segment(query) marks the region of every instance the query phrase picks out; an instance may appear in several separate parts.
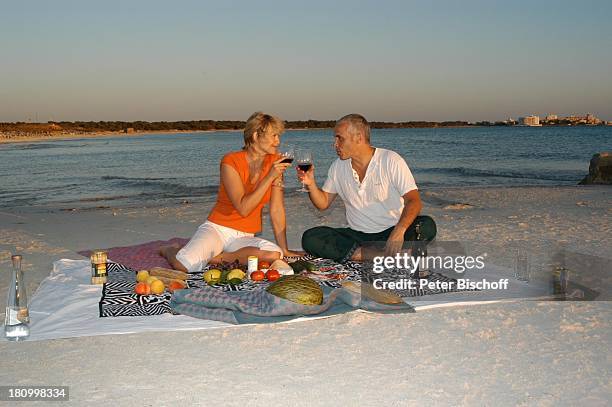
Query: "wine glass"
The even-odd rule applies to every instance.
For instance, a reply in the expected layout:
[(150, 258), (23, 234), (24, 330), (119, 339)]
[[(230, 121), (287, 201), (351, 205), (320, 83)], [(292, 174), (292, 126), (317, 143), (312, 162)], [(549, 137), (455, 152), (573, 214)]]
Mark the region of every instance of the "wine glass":
[[(294, 160), (295, 156), (294, 147), (291, 145), (284, 145), (279, 149), (280, 153), (280, 157), (278, 158), (283, 158), (281, 162), (281, 163), (285, 163), (292, 164)], [(284, 175), (282, 175), (276, 185), (282, 188), (286, 187), (285, 186), (284, 181)]]
[[(309, 149), (305, 149), (303, 150), (299, 150), (296, 154), (296, 160), (298, 169), (307, 173), (311, 168), (313, 164), (312, 153)], [(302, 181), (302, 187), (296, 191), (301, 192), (309, 192), (305, 187), (304, 183)]]
[(287, 163), (292, 164), (295, 158), (295, 155), (293, 146), (289, 145), (285, 145), (280, 148), (280, 154), (284, 159), (280, 162), (283, 163)]

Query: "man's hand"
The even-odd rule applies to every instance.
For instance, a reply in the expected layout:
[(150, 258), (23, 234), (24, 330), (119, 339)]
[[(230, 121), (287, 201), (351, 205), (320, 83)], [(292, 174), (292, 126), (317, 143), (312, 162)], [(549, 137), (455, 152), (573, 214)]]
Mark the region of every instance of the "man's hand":
[(284, 256), (287, 257), (301, 257), (306, 255), (306, 252), (302, 251), (299, 251), (287, 249), (285, 250), (284, 251)]
[(314, 204), (316, 208), (322, 211), (328, 208), (334, 200), (337, 194), (324, 191), (318, 188), (315, 180), (314, 171), (314, 164), (307, 172), (301, 171), (298, 166), (296, 168), (298, 179), (307, 187), (310, 200)]
[(385, 256), (394, 256), (401, 251), (404, 243), (404, 233), (406, 232), (396, 229), (394, 229), (387, 240), (385, 247)]
[(309, 171), (305, 172), (299, 169), (299, 167), (296, 167), (297, 174), (299, 181), (303, 183), (307, 187), (314, 184), (315, 183), (314, 172), (314, 166), (313, 164), (309, 170)]
[(422, 207), (422, 204), (418, 190), (415, 189), (410, 191), (403, 195), (404, 203), (404, 208), (398, 222), (387, 240), (385, 248), (385, 256), (392, 256), (401, 251), (404, 241), (404, 236), (406, 231), (416, 218)]

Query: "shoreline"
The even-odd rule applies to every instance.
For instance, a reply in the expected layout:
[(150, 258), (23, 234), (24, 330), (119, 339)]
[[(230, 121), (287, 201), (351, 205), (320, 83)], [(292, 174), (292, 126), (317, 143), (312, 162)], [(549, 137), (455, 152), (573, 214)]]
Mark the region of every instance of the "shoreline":
[(173, 130), (169, 131), (165, 130), (145, 131), (136, 131), (132, 133), (126, 133), (123, 131), (114, 132), (110, 131), (106, 132), (99, 132), (66, 134), (47, 136), (29, 136), (10, 138), (0, 138), (0, 144), (25, 143), (30, 142), (51, 141), (49, 142), (58, 141), (74, 140), (83, 139), (87, 139), (106, 138), (122, 136), (130, 137), (135, 136), (142, 136), (158, 134), (189, 134), (202, 133), (225, 132), (239, 132), (243, 130), (230, 129), (228, 130), (205, 130), (191, 131)]

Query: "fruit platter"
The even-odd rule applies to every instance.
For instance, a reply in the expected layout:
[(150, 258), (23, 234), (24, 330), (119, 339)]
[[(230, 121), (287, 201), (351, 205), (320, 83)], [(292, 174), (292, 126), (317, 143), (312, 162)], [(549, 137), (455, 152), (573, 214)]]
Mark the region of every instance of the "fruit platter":
[(136, 295), (160, 295), (187, 288), (200, 288), (204, 286), (210, 286), (227, 291), (255, 289), (257, 285), (262, 284), (266, 285), (275, 281), (283, 276), (292, 275), (302, 275), (321, 283), (326, 282), (335, 282), (340, 283), (355, 272), (351, 269), (347, 269), (335, 263), (327, 265), (323, 259), (309, 260), (301, 259), (288, 263), (282, 260), (277, 260), (272, 263), (261, 260), (258, 264), (258, 269), (249, 273), (246, 265), (236, 261), (209, 265), (200, 273), (190, 273), (159, 267), (154, 267), (149, 270), (139, 270), (135, 275), (136, 282), (133, 291)]

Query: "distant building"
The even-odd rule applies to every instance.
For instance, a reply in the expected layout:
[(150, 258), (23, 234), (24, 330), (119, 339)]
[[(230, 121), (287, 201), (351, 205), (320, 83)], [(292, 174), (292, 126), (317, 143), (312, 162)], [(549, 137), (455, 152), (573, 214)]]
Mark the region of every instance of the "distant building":
[(504, 121), (505, 124), (510, 125), (515, 125), (518, 123), (512, 118), (510, 117)]
[(553, 121), (558, 120), (558, 116), (555, 114), (550, 114), (546, 116), (545, 121)]
[(533, 116), (520, 117), (519, 120), (519, 124), (525, 126), (541, 126), (539, 116), (531, 115)]
[(586, 121), (585, 117), (581, 116), (573, 115), (571, 115), (566, 117), (565, 116), (564, 120), (568, 121), (572, 124), (577, 124), (586, 123)]
[(133, 133), (135, 132), (134, 128), (130, 127), (126, 128), (125, 127), (124, 133), (129, 134)]
[(587, 124), (594, 125), (602, 124), (600, 123), (602, 122), (600, 119), (589, 113), (587, 113), (585, 119)]
[(571, 124), (575, 125), (579, 124), (596, 125), (602, 124), (602, 120), (596, 117), (592, 114), (588, 112), (585, 116), (571, 115), (563, 118), (563, 120), (567, 121)]

